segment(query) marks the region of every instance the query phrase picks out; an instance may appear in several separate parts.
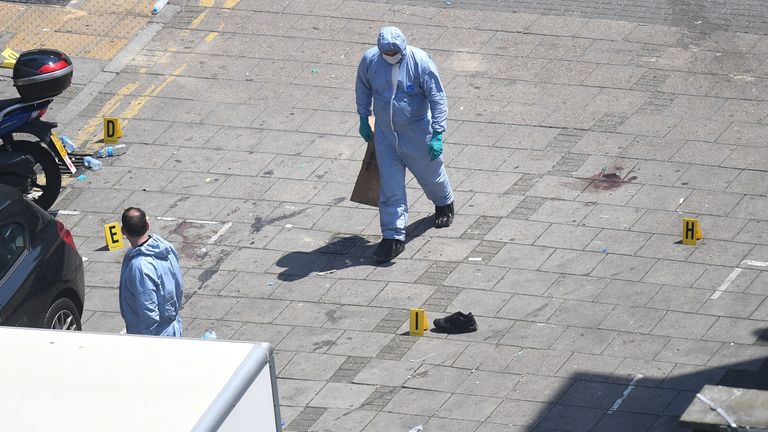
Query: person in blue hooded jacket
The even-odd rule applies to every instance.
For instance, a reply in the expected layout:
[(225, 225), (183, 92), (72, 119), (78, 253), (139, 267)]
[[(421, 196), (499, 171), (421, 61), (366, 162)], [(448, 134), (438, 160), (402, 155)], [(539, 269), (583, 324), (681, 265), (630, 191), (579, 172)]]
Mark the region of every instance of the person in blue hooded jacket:
[(357, 112), (360, 117), (359, 134), (369, 142), (373, 133), (367, 119), (373, 113), (376, 119), (375, 136), (375, 149), (381, 181), (379, 203), (382, 238), (373, 257), (378, 262), (390, 261), (404, 251), (408, 209), (405, 184), (405, 167), (409, 169), (435, 207), (435, 228), (449, 227), (454, 217), (453, 194), (442, 158), (443, 140), (448, 112), (447, 99), (435, 65), (429, 54), (418, 48), (408, 45), (404, 35), (397, 27), (383, 27), (378, 37), (377, 45), (366, 52), (359, 64), (355, 89)]
[(126, 325), (127, 334), (173, 336), (182, 337), (182, 324), (179, 312), (182, 300), (183, 284), (177, 253), (174, 247), (159, 236), (149, 234), (149, 224), (144, 211), (131, 206), (122, 213), (122, 231), (132, 246), (126, 253), (123, 259), (120, 278), (119, 295), (120, 311)]

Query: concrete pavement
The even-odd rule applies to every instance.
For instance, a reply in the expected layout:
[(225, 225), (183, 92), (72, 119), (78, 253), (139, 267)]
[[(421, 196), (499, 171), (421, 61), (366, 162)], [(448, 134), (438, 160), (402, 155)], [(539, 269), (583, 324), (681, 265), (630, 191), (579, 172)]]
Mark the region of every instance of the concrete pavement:
[[(211, 327), (223, 338), (272, 342), (276, 346), (282, 409), (288, 430), (406, 431), (422, 423), (425, 430), (496, 431), (674, 431), (677, 417), (704, 383), (732, 383), (761, 371), (766, 356), (768, 236), (768, 152), (763, 135), (768, 108), (768, 36), (717, 31), (693, 34), (683, 27), (536, 14), (354, 2), (202, 0), (180, 3), (157, 18), (164, 26), (63, 129), (85, 146), (99, 139), (98, 119), (106, 114), (122, 117), (129, 151), (83, 181), (74, 182), (57, 205), (85, 257), (88, 292), (85, 331), (120, 331), (116, 289), (122, 252), (103, 252), (102, 224), (118, 220), (124, 206), (141, 206), (152, 216), (153, 230), (175, 243), (183, 257), (187, 299), (183, 312), (186, 334), (195, 338)], [(410, 182), (410, 236), (405, 254), (390, 266), (374, 267), (369, 258), (378, 237), (377, 211), (348, 201), (364, 149), (357, 132), (353, 88), (356, 63), (384, 24), (399, 25), (412, 44), (429, 50), (436, 60), (451, 103), (445, 156), (456, 192), (457, 220), (449, 230), (429, 229), (430, 204)], [(478, 316), (479, 332), (460, 336), (406, 337), (408, 307), (425, 306), (430, 320), (458, 309)], [(678, 245), (684, 216), (702, 221), (704, 238), (696, 247)]]
[[(67, 7), (55, 7), (38, 4), (0, 2), (0, 46), (10, 48), (18, 52), (44, 47), (57, 49), (69, 54), (76, 66), (71, 87), (51, 103), (48, 117), (67, 122), (95, 95), (103, 82), (112, 78), (110, 65), (120, 58), (119, 52), (132, 51), (126, 47), (141, 32), (146, 33), (148, 23), (152, 18), (150, 13), (154, 0), (128, 0), (117, 2), (106, 0), (77, 0), (57, 3), (68, 3)], [(10, 81), (11, 71), (3, 71), (0, 75), (0, 98), (19, 97)], [(65, 177), (64, 184), (68, 184), (71, 179)]]
[(585, 0), (520, 0), (510, 1), (488, 0), (401, 0), (396, 2), (391, 0), (369, 0), (381, 3), (391, 3), (417, 6), (450, 7), (462, 9), (540, 14), (570, 16), (591, 19), (602, 19), (649, 24), (661, 24), (684, 28), (692, 35), (700, 33), (707, 34), (718, 31), (758, 34), (768, 34), (768, 7), (765, 3), (746, 0), (717, 0), (701, 1), (679, 0), (653, 1), (631, 0), (604, 0), (597, 2)]

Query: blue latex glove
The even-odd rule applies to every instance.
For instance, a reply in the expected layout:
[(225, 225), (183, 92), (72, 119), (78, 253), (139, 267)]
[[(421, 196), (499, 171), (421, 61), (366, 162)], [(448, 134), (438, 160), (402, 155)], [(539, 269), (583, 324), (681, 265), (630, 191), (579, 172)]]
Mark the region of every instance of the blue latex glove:
[(372, 130), (369, 123), (368, 118), (364, 116), (360, 116), (360, 120), (359, 133), (362, 138), (367, 142), (371, 141), (372, 134)]
[(433, 161), (438, 158), (442, 154), (443, 150), (443, 137), (442, 132), (433, 131), (431, 141), (430, 139), (429, 148), (430, 160)]

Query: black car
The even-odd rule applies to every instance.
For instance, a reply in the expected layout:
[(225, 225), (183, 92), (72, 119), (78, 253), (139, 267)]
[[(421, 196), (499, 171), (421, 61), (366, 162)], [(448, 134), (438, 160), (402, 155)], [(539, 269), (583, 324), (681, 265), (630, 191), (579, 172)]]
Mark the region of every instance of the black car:
[(84, 275), (82, 258), (77, 251), (72, 235), (64, 225), (12, 188), (0, 184), (0, 325), (9, 326), (39, 327), (52, 329), (81, 330), (81, 318), (84, 306)]

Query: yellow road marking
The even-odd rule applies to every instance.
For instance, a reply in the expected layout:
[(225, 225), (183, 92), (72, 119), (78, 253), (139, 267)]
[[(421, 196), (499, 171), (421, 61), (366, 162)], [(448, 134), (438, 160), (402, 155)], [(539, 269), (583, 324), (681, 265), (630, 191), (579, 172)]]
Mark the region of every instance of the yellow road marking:
[(224, 6), (223, 7), (227, 9), (231, 9), (235, 7), (240, 1), (241, 0), (225, 0)]
[(138, 86), (139, 84), (138, 82), (134, 82), (127, 85), (120, 89), (117, 93), (118, 94), (124, 96), (130, 95)]
[(156, 95), (179, 75), (180, 75), (183, 70), (187, 67), (187, 64), (183, 64), (175, 70), (172, 75), (167, 78), (164, 82), (160, 84), (152, 96)]
[[(137, 81), (126, 85), (120, 89), (78, 133), (76, 139), (76, 145), (79, 147), (91, 137), (98, 127), (102, 125), (103, 121), (103, 117), (110, 116), (124, 98), (129, 95), (138, 88), (139, 84)], [(149, 99), (155, 96), (181, 73), (187, 66), (187, 64), (183, 64), (174, 71), (172, 75), (168, 77), (159, 85), (153, 85), (135, 100), (131, 102), (127, 108), (118, 116), (122, 119), (129, 119), (135, 116)], [(88, 143), (81, 149), (87, 151), (90, 143)]]
[(84, 142), (89, 139), (96, 129), (98, 127), (102, 124), (102, 118), (112, 113), (112, 112), (125, 97), (131, 93), (138, 87), (139, 83), (135, 82), (126, 85), (117, 92), (87, 124), (87, 125), (78, 132), (76, 139), (76, 145), (79, 146)]
[(136, 100), (132, 101), (126, 109), (120, 114), (119, 118), (126, 120), (130, 119), (136, 116), (141, 109), (151, 97), (154, 97), (176, 78), (188, 65), (184, 64), (179, 67), (159, 85), (152, 85), (140, 96)]
[(205, 42), (209, 43), (215, 39), (218, 35), (220, 31), (224, 28), (224, 24), (223, 22), (219, 22), (218, 29), (217, 31), (212, 31), (206, 36), (205, 41)]
[(202, 11), (190, 24), (190, 28), (193, 29), (197, 27), (198, 27), (205, 17), (207, 13), (207, 11)]
[(213, 7), (215, 3), (215, 0), (199, 0), (199, 5), (202, 7)]
[(140, 96), (134, 100), (130, 102), (128, 107), (117, 117), (122, 120), (131, 119), (136, 115), (148, 100), (151, 94), (155, 89), (158, 85), (153, 84)]

